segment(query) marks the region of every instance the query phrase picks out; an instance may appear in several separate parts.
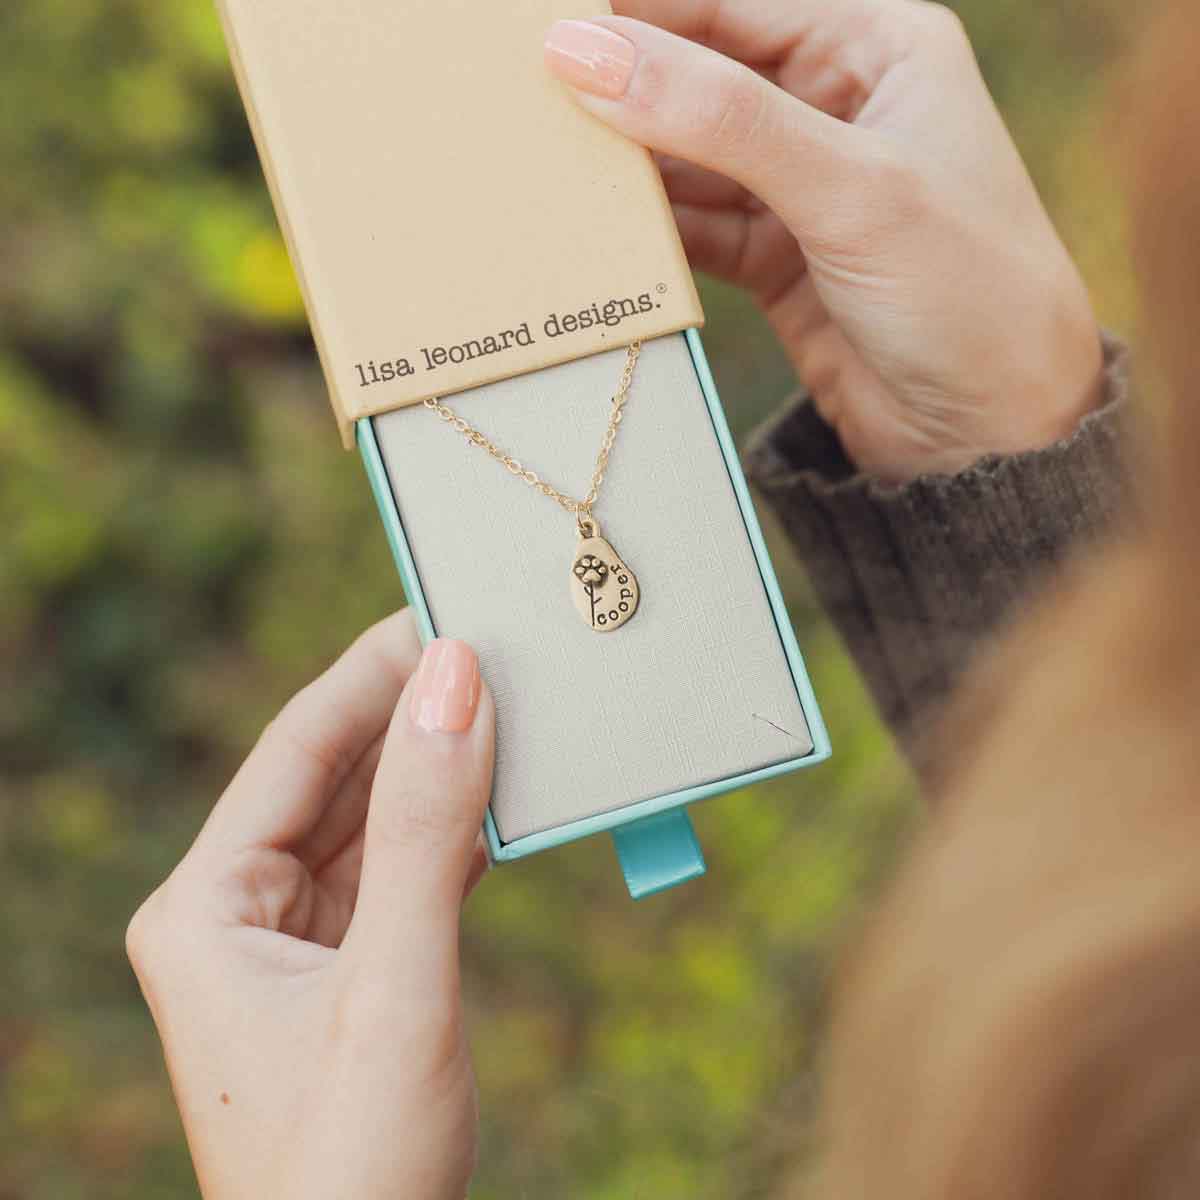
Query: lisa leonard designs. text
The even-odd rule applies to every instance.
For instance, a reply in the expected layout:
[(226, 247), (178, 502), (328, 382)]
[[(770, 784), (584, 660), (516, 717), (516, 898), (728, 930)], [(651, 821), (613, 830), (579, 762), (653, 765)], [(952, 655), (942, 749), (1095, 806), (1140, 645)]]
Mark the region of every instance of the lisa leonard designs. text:
[[(402, 357), (380, 361), (372, 360), (355, 364), (360, 387), (367, 387), (415, 375), (420, 368), (429, 371), (450, 364), (460, 364), (478, 358), (501, 353), (516, 347), (528, 347), (537, 341), (527, 321), (513, 329), (509, 329), (454, 345), (421, 347), (414, 358)], [(591, 304), (577, 312), (549, 314), (541, 324), (542, 335), (551, 339), (590, 329), (598, 325), (613, 327), (632, 317), (645, 314), (658, 307), (649, 293), (643, 292), (636, 297)]]

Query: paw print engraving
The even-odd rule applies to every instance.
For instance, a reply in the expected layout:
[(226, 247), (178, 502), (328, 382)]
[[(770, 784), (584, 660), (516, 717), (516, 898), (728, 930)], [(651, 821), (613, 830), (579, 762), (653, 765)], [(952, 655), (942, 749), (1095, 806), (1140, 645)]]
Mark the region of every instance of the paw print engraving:
[(574, 567), (574, 574), (585, 586), (598, 587), (603, 585), (609, 575), (609, 568), (596, 556), (589, 554), (585, 554), (578, 559)]

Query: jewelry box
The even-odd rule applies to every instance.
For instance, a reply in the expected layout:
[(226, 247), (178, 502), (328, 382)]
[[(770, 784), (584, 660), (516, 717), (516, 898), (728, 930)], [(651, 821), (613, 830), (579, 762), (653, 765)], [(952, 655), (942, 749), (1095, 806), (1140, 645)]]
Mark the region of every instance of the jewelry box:
[(578, 109), (541, 66), (541, 35), (554, 18), (587, 15), (569, 0), (218, 0), (236, 74), (310, 317), (344, 443), (358, 445), (420, 634), (463, 638), (475, 647), (497, 707), (497, 778), (484, 830), (492, 859), (500, 864), (595, 833), (611, 831), (630, 893), (637, 899), (704, 873), (704, 861), (686, 812), (693, 802), (823, 761), (831, 751), (699, 338), (702, 313), (658, 173), (650, 157)]

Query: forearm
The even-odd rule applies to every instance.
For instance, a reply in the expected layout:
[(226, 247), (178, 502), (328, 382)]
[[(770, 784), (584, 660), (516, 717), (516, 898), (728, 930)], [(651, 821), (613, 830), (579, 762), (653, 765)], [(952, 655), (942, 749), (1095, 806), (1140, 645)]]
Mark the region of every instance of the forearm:
[(1121, 428), (1127, 390), (1126, 353), (1118, 343), (1106, 342), (1105, 387), (1101, 403), (1068, 438), (1042, 450), (1008, 456), (993, 456), (954, 476), (925, 476), (903, 486), (887, 487), (854, 470), (833, 433), (806, 399), (795, 401), (756, 434), (747, 453), (748, 474), (776, 512), (807, 566), (815, 588), (864, 675), (885, 719), (920, 768), (921, 744), (977, 649), (1022, 608), (1049, 572), (1078, 547), (1106, 535), (1128, 502), (1129, 488), (1122, 457)]

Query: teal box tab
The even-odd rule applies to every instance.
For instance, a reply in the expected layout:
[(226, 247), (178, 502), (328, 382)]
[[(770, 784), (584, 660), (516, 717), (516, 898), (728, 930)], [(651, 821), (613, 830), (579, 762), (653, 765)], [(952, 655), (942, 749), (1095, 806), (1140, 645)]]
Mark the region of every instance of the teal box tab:
[(676, 808), (613, 829), (613, 838), (628, 890), (633, 899), (638, 900), (703, 875), (706, 869), (704, 858), (686, 809)]

